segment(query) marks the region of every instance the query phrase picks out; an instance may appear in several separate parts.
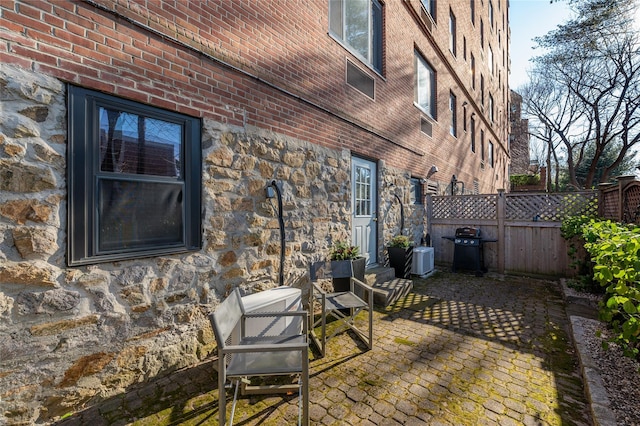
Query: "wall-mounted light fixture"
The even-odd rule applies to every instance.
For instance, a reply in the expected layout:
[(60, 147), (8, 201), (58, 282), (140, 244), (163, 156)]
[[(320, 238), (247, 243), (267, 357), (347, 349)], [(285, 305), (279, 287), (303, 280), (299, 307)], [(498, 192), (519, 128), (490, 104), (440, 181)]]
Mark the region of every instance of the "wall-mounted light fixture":
[(434, 174), (438, 172), (438, 167), (436, 165), (432, 165), (430, 169), (427, 174), (426, 179), (428, 179)]

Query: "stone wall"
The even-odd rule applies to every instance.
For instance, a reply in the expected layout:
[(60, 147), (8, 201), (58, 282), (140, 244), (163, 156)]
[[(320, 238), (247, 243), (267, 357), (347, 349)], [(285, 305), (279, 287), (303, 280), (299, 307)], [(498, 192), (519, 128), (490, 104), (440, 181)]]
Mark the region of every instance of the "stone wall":
[[(250, 128), (235, 128), (207, 119), (203, 120), (203, 248), (198, 252), (70, 268), (66, 267), (66, 86), (55, 78), (0, 63), (0, 99), (3, 108), (0, 131), (0, 423), (17, 424), (46, 423), (99, 399), (120, 393), (133, 384), (194, 363), (208, 356), (216, 346), (206, 316), (231, 289), (239, 286), (244, 294), (277, 286), (280, 244), (276, 205), (265, 197), (265, 187), (275, 179), (283, 190), (286, 237), (285, 284), (291, 284), (305, 272), (311, 260), (326, 258), (330, 242), (350, 236), (350, 152), (319, 147), (310, 143)], [(379, 174), (408, 192), (406, 173), (383, 166)], [(392, 228), (399, 220), (397, 207), (381, 203), (382, 229)], [(406, 226), (421, 226), (419, 215)]]

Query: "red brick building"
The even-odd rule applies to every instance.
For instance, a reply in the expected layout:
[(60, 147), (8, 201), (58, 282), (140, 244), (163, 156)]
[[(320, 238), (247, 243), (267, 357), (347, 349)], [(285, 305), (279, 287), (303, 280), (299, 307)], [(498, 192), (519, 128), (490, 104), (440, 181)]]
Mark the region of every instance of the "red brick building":
[[(212, 347), (212, 335), (201, 332), (206, 321), (202, 306), (210, 308), (235, 285), (250, 293), (273, 285), (282, 269), (288, 284), (306, 270), (311, 259), (325, 258), (332, 243), (344, 237), (359, 245), (371, 264), (383, 263), (384, 244), (401, 231), (418, 243), (424, 232), (423, 196), (428, 190), (449, 195), (454, 174), (458, 183), (453, 192), (491, 193), (508, 186), (509, 34), (507, 0), (434, 1), (422, 0), (195, 0), (173, 1), (122, 0), (0, 1), (0, 90), (4, 120), (0, 125), (0, 353), (12, 354), (10, 363), (0, 365), (0, 412), (18, 413), (10, 420), (0, 417), (0, 423), (48, 422), (99, 395), (108, 395), (165, 368), (179, 368), (205, 356)], [(287, 256), (280, 267), (277, 210), (264, 188), (274, 184), (282, 191)], [(399, 229), (399, 207), (394, 195), (405, 204), (406, 229)], [(62, 345), (57, 340), (83, 339), (92, 345)], [(17, 365), (39, 365), (34, 374), (21, 374)], [(145, 359), (144, 371), (128, 366), (140, 357)], [(45, 347), (58, 349), (56, 357), (47, 357)], [(81, 382), (89, 374), (93, 384)]]

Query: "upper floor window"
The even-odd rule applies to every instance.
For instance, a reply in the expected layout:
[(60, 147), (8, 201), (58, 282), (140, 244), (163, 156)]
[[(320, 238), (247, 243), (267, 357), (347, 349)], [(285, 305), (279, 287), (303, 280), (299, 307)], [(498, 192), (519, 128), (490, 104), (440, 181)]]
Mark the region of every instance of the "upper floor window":
[(484, 161), (485, 159), (485, 152), (484, 147), (485, 133), (483, 129), (481, 129), (480, 132), (480, 152), (481, 160)]
[(492, 142), (489, 142), (488, 145), (487, 161), (491, 167), (494, 167), (494, 146)]
[(482, 17), (480, 20), (480, 42), (481, 48), (485, 49), (484, 48), (484, 23)]
[(415, 102), (425, 113), (429, 114), (432, 118), (436, 119), (436, 76), (434, 70), (426, 60), (417, 52), (415, 52), (416, 74)]
[(421, 0), (421, 2), (425, 10), (431, 17), (434, 21), (435, 23), (436, 19), (436, 0)]
[(473, 53), (471, 53), (470, 56), (470, 61), (472, 84), (472, 88), (475, 89), (476, 87), (476, 70), (475, 57)]
[(490, 25), (492, 29), (494, 26), (494, 12), (493, 5), (491, 0), (489, 0), (488, 11), (489, 9), (489, 15)]
[(470, 0), (470, 15), (472, 24), (476, 25), (475, 24), (475, 0)]
[(382, 35), (383, 31), (382, 20), (382, 4), (377, 0), (329, 0), (329, 17), (331, 33), (358, 57), (371, 66), (378, 72), (382, 73)]
[(485, 106), (485, 87), (484, 76), (482, 73), (480, 76), (480, 89), (481, 101), (481, 105)]
[(449, 25), (450, 37), (449, 35), (450, 46), (450, 50), (453, 54), (455, 57), (457, 53), (456, 47), (457, 43), (456, 32), (456, 18), (452, 11), (450, 9)]
[(494, 62), (493, 51), (490, 45), (489, 44), (488, 49), (487, 62), (488, 68), (491, 74), (493, 75), (495, 74), (494, 69)]
[(68, 126), (69, 130), (68, 153), (68, 238), (67, 261), (69, 265), (76, 265), (136, 258), (144, 256), (162, 255), (200, 249), (201, 243), (201, 127), (198, 119), (70, 85), (68, 96)]
[(473, 113), (470, 119), (470, 133), (471, 151), (475, 153), (476, 151), (476, 146), (475, 119), (473, 115)]
[(492, 95), (490, 93), (489, 96), (488, 104), (489, 114), (489, 118), (491, 122), (494, 122), (495, 117), (494, 114), (494, 100)]
[(452, 93), (454, 92), (450, 92), (449, 108), (450, 110), (451, 115), (450, 134), (454, 136), (455, 137), (457, 137), (457, 101), (456, 96)]
[(467, 58), (467, 42), (466, 37), (463, 36), (463, 58), (466, 62)]

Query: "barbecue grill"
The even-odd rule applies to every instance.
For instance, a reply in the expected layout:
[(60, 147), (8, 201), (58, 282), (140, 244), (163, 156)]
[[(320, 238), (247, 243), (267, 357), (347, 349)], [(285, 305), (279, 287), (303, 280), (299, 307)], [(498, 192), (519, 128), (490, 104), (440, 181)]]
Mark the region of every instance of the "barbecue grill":
[(485, 243), (498, 241), (494, 239), (481, 238), (480, 229), (471, 227), (456, 228), (455, 236), (444, 236), (443, 238), (450, 240), (454, 242), (454, 255), (452, 267), (453, 272), (460, 270), (468, 270), (475, 271), (476, 276), (482, 276), (487, 270), (484, 264), (484, 252), (483, 247)]

